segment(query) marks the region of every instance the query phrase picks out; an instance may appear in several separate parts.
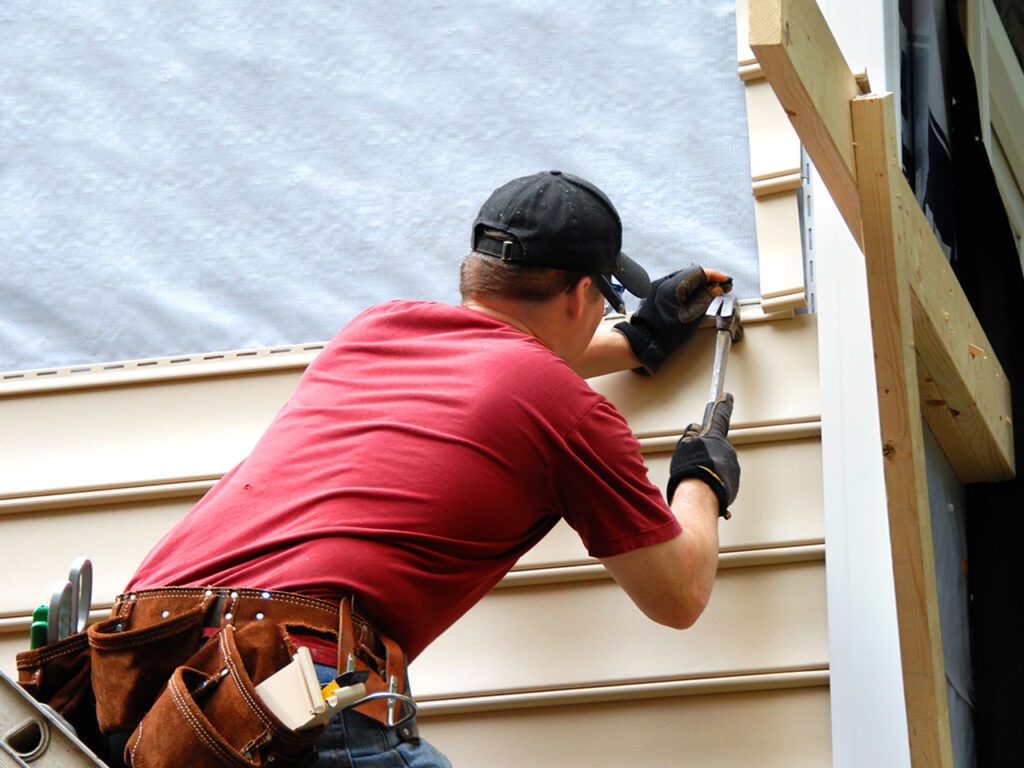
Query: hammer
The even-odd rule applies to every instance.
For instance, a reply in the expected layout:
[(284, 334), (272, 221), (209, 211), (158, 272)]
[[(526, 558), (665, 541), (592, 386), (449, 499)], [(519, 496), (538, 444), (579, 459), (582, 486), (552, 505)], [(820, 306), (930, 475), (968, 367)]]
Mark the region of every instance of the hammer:
[(742, 339), (743, 331), (739, 315), (739, 307), (734, 296), (730, 294), (723, 294), (714, 298), (706, 311), (706, 316), (714, 318), (716, 327), (716, 351), (708, 402), (705, 411), (701, 429), (702, 434), (709, 428), (714, 405), (722, 394), (728, 353), (732, 343)]

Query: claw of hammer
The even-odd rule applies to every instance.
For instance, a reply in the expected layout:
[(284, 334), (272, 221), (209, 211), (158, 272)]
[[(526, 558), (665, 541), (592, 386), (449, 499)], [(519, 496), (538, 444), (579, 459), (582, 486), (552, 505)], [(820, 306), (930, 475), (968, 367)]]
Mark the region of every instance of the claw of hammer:
[(740, 322), (739, 307), (734, 296), (730, 293), (714, 297), (704, 315), (715, 318), (717, 331), (728, 331), (732, 342), (739, 341), (743, 335), (743, 329)]
[(742, 339), (743, 331), (739, 314), (739, 307), (734, 296), (729, 293), (714, 298), (706, 311), (706, 316), (715, 318), (716, 332), (716, 352), (709, 396), (702, 425), (702, 432), (708, 429), (713, 408), (723, 391), (726, 365), (728, 354), (731, 344)]

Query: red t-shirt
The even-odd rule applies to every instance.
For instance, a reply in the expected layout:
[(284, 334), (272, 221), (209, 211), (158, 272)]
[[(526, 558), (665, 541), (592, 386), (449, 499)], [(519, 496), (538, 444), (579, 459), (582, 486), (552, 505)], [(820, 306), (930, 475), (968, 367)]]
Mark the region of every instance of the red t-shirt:
[(565, 517), (595, 557), (611, 556), (670, 539), (681, 531), (659, 490), (648, 481), (637, 442), (620, 413), (538, 340), (480, 312), (459, 306), (394, 301), (365, 311), (341, 330), (308, 368), (294, 393), (246, 459), (223, 478), (150, 552), (129, 584), (128, 590), (172, 586), (229, 586), (292, 591), (334, 601), (349, 593), (413, 658), (485, 594), (558, 520)]

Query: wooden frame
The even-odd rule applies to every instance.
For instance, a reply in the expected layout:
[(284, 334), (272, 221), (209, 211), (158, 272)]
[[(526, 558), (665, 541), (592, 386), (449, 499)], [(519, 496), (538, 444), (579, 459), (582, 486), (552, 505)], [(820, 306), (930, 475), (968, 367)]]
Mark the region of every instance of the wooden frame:
[[(914, 340), (923, 370), (922, 382), (928, 389), (924, 413), (959, 478), (964, 482), (1005, 480), (1015, 475), (1009, 383), (973, 311), (916, 202), (904, 211), (910, 218), (906, 231), (913, 240), (903, 248), (913, 261), (907, 272), (913, 306)], [(864, 247), (850, 103), (860, 95), (859, 87), (814, 0), (752, 0), (750, 8), (750, 45), (857, 242)], [(899, 199), (906, 203), (916, 200), (905, 180), (896, 179)]]
[(890, 528), (910, 750), (914, 765), (952, 765), (921, 427), (916, 415), (922, 410), (957, 474), (964, 481), (1007, 479), (1015, 472), (1008, 382), (899, 167), (892, 95), (859, 97), (857, 84), (814, 0), (752, 0), (750, 10), (750, 46), (866, 258)]

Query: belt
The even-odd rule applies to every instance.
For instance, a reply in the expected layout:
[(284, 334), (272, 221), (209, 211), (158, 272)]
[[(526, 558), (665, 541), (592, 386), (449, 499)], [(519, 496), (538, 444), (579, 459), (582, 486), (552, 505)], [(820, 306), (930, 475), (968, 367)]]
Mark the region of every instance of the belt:
[(237, 629), (254, 622), (266, 622), (282, 626), (297, 645), (336, 645), (335, 666), (339, 673), (365, 669), (371, 673), (366, 685), (368, 696), (357, 709), (388, 727), (398, 727), (404, 739), (416, 737), (415, 721), (410, 718), (416, 709), (403, 717), (403, 699), (408, 700), (409, 689), (405, 656), (398, 644), (375, 626), (373, 621), (353, 610), (353, 598), (347, 595), (337, 604), (303, 595), (280, 591), (216, 587), (169, 587), (135, 591), (119, 595), (114, 602), (110, 619), (123, 620), (125, 629), (151, 626), (202, 607), (205, 627), (218, 629), (229, 624)]

